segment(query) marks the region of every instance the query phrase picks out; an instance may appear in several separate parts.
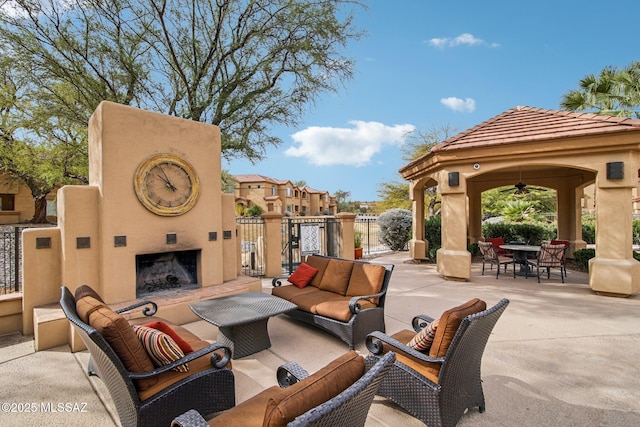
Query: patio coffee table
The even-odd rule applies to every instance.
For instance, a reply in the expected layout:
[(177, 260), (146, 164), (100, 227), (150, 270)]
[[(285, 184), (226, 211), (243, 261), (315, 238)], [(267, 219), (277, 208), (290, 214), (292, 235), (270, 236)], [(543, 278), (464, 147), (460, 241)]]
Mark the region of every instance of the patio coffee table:
[(194, 302), (189, 305), (191, 309), (197, 316), (219, 328), (217, 341), (229, 347), (232, 351), (233, 359), (241, 358), (271, 347), (271, 343), (268, 335), (267, 324), (270, 317), (296, 309), (297, 305), (278, 297), (258, 292), (252, 292)]

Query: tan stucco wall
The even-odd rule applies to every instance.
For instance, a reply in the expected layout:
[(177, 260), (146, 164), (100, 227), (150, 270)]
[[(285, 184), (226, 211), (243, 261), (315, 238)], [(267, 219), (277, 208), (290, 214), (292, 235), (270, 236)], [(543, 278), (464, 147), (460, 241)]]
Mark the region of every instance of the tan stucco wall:
[(14, 195), (14, 211), (4, 211), (0, 210), (0, 224), (15, 224), (29, 220), (33, 217), (35, 209), (34, 201), (29, 188), (18, 181), (5, 174), (0, 174), (0, 193)]

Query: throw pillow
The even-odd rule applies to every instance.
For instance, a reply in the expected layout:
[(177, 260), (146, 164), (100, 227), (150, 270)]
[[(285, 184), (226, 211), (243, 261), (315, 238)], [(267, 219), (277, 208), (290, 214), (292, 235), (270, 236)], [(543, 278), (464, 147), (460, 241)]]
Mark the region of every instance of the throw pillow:
[(176, 342), (182, 351), (186, 354), (193, 352), (193, 349), (189, 343), (187, 342), (167, 324), (161, 321), (155, 321), (143, 325), (143, 326), (155, 329), (168, 335)]
[[(156, 366), (160, 367), (168, 364), (185, 356), (181, 349), (172, 338), (168, 335), (155, 329), (144, 326), (133, 325), (132, 327), (141, 343)], [(188, 364), (183, 364), (173, 369), (179, 372), (188, 372)]]
[(407, 344), (408, 347), (415, 349), (419, 351), (425, 351), (429, 350), (434, 340), (439, 320), (435, 320), (428, 325), (415, 335)]
[(293, 274), (289, 277), (288, 281), (293, 284), (299, 288), (304, 288), (313, 278), (317, 274), (319, 270), (303, 262), (302, 262)]

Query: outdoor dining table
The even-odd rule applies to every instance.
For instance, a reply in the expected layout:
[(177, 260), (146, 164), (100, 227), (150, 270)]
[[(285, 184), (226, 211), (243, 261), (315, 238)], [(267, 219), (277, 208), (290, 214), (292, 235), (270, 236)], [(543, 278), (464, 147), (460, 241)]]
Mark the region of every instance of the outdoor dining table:
[(515, 274), (522, 276), (526, 276), (535, 274), (530, 268), (529, 264), (527, 260), (528, 254), (532, 253), (537, 254), (540, 250), (541, 246), (535, 245), (504, 244), (499, 246), (501, 248), (513, 252), (514, 262), (520, 263), (520, 270)]

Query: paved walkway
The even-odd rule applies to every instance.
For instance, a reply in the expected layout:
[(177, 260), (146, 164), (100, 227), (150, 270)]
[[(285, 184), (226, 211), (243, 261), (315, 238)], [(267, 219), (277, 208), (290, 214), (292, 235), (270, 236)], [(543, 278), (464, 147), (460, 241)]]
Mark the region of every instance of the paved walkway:
[[(446, 309), (477, 296), (492, 305), (505, 296), (512, 301), (494, 329), (483, 357), (483, 380), (487, 411), (483, 415), (473, 409), (461, 419), (459, 426), (639, 426), (640, 420), (640, 294), (627, 299), (597, 296), (589, 288), (587, 274), (569, 270), (568, 283), (562, 284), (557, 276), (538, 284), (535, 278), (513, 278), (506, 274), (496, 280), (495, 274), (480, 275), (481, 264), (473, 264), (472, 279), (467, 282), (444, 281), (437, 273), (434, 265), (408, 263), (408, 253), (400, 252), (376, 258), (375, 262), (395, 264), (386, 307), (386, 330), (391, 333), (406, 328), (414, 314), (422, 313), (437, 316)], [(0, 337), (0, 426), (46, 425), (51, 426), (115, 426), (111, 402), (101, 380), (84, 376), (88, 356), (86, 352), (71, 354), (66, 347), (34, 353), (31, 338), (16, 334)], [(312, 373), (347, 350), (346, 345), (332, 336), (305, 325), (299, 325), (285, 316), (279, 316), (268, 322), (272, 345), (269, 349), (234, 362), (238, 403), (275, 383), (275, 370), (281, 364), (294, 359)], [(366, 427), (397, 426), (411, 427), (424, 425), (381, 398), (376, 398), (369, 415)], [(216, 328), (204, 322), (196, 322), (187, 326), (207, 339), (216, 339)], [(270, 281), (264, 280), (264, 290), (269, 291)]]

